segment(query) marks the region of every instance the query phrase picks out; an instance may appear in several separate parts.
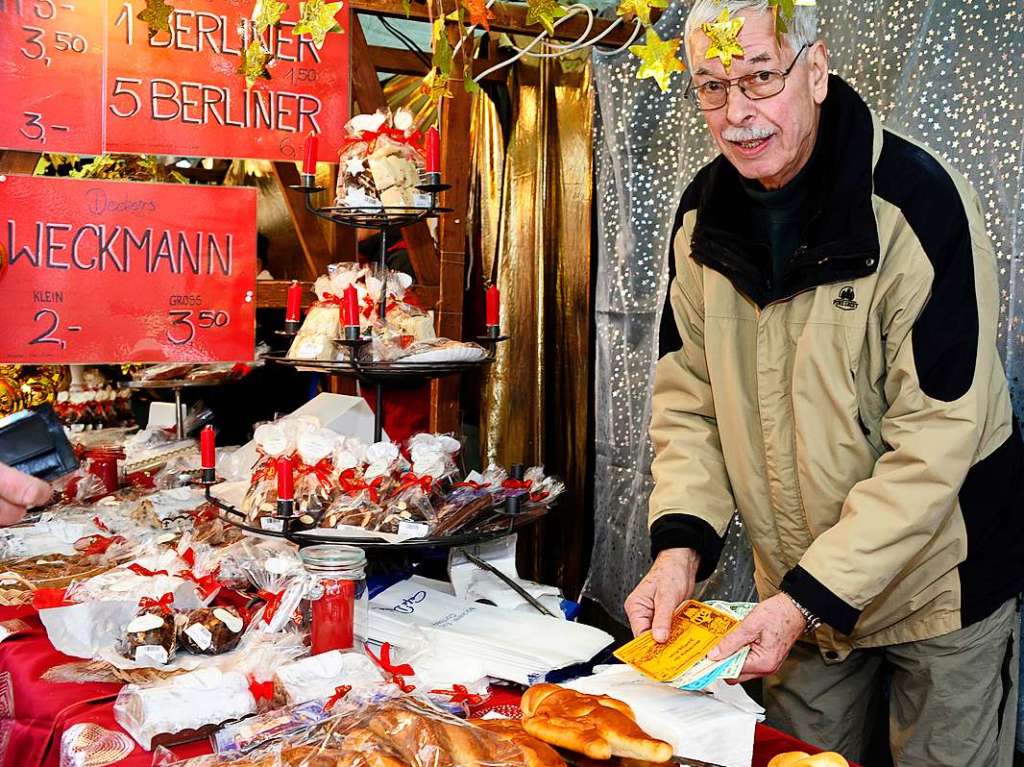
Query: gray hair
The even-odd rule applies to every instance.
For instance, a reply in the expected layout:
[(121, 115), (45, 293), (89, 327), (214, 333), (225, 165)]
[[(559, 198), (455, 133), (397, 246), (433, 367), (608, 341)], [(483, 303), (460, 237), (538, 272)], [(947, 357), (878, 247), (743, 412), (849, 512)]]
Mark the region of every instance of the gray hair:
[[(689, 60), (689, 39), (692, 32), (706, 22), (716, 21), (723, 9), (728, 9), (731, 16), (741, 11), (751, 11), (755, 13), (772, 13), (768, 0), (695, 0), (686, 19), (684, 30), (684, 42)], [(805, 45), (810, 45), (817, 41), (818, 14), (816, 5), (798, 5), (794, 8), (793, 17), (788, 24), (788, 31), (783, 37), (783, 41), (794, 53)]]

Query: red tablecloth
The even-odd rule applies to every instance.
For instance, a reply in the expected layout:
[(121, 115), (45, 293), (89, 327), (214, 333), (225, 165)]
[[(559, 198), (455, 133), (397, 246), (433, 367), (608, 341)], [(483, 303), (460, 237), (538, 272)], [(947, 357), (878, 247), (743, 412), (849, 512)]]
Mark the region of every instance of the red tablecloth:
[[(29, 632), (11, 637), (0, 644), (0, 767), (60, 767), (60, 737), (65, 730), (77, 723), (94, 723), (111, 730), (121, 731), (113, 716), (113, 702), (121, 685), (94, 683), (52, 683), (41, 681), (39, 677), (50, 667), (76, 660), (57, 652), (47, 638), (35, 611), (30, 608), (0, 608), (0, 621), (21, 618), (29, 627)], [(764, 767), (774, 755), (785, 751), (802, 750), (813, 754), (818, 750), (767, 726), (758, 725), (755, 734), (753, 767)], [(151, 767), (152, 755), (137, 746), (129, 756), (117, 763), (118, 767)], [(210, 753), (209, 743), (202, 741), (173, 748), (175, 754), (182, 758)]]

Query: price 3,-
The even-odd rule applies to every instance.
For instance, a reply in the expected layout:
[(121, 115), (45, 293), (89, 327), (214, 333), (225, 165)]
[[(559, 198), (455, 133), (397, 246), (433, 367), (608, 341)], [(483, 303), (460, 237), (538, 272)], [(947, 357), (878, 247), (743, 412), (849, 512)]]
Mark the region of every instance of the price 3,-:
[[(37, 329), (42, 329), (38, 336), (29, 341), (29, 345), (41, 345), (52, 344), (57, 346), (62, 350), (67, 348), (67, 342), (56, 334), (61, 328), (61, 319), (59, 313), (53, 309), (45, 308), (37, 311), (33, 318), (33, 322), (37, 323)], [(72, 333), (81, 331), (83, 327), (76, 325), (66, 325), (63, 330)]]
[(166, 338), (172, 344), (178, 346), (187, 345), (193, 341), (198, 331), (227, 327), (230, 323), (230, 316), (228, 312), (221, 310), (170, 310), (168, 316), (171, 321), (171, 326), (166, 332)]

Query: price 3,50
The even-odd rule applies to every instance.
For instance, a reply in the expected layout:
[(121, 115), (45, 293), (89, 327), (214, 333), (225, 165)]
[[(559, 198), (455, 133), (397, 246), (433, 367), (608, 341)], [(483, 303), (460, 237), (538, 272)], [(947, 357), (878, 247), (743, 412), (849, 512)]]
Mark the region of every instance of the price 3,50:
[(230, 322), (230, 316), (227, 312), (220, 310), (201, 310), (197, 312), (190, 310), (173, 310), (168, 313), (171, 320), (171, 326), (166, 332), (166, 337), (170, 343), (177, 346), (186, 345), (192, 342), (198, 330), (226, 327)]

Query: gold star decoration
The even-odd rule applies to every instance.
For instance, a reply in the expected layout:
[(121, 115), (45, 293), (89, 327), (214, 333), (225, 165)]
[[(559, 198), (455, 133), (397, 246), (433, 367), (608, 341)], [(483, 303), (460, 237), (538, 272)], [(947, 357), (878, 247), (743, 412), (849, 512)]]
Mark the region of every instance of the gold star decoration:
[(469, 13), (469, 20), (471, 25), (475, 25), (482, 26), (485, 30), (490, 31), (489, 19), (494, 15), (486, 6), (486, 0), (463, 0), (463, 5)]
[(147, 24), (149, 39), (153, 38), (157, 33), (162, 31), (169, 32), (169, 18), (174, 9), (162, 0), (146, 0), (146, 8), (137, 14), (136, 18)]
[(236, 71), (246, 79), (247, 88), (251, 88), (257, 79), (271, 79), (267, 66), (270, 56), (262, 48), (259, 40), (253, 40), (243, 52), (241, 62)]
[(287, 8), (287, 3), (276, 0), (257, 0), (253, 10), (252, 19), (257, 34), (260, 34), (268, 28), (278, 24)]
[(567, 14), (567, 10), (555, 0), (528, 0), (528, 12), (525, 20), (527, 25), (540, 23), (549, 35), (554, 35), (554, 20), (563, 17)]
[(641, 59), (641, 64), (637, 72), (637, 79), (654, 78), (662, 91), (667, 91), (672, 73), (685, 71), (685, 64), (676, 56), (681, 43), (680, 39), (661, 40), (653, 29), (648, 28), (646, 32), (646, 44), (629, 47), (629, 51)]
[(707, 22), (702, 25), (702, 30), (709, 39), (710, 44), (705, 54), (705, 59), (719, 58), (727, 73), (731, 66), (733, 56), (743, 57), (745, 51), (736, 39), (745, 21), (742, 17), (730, 18), (729, 10), (725, 7), (716, 22)]
[(652, 8), (659, 8), (664, 9), (668, 7), (668, 0), (622, 0), (619, 5), (616, 11), (617, 16), (635, 15), (642, 23), (646, 27), (651, 25), (651, 12)]
[(448, 87), (449, 78), (447, 74), (443, 73), (435, 66), (423, 80), (419, 89), (422, 94), (428, 97), (432, 104), (439, 106), (442, 98), (451, 98), (452, 94)]
[(294, 29), (294, 35), (307, 34), (311, 37), (315, 47), (321, 49), (327, 34), (338, 28), (335, 16), (343, 6), (343, 2), (326, 3), (321, 0), (307, 0), (300, 3), (300, 18)]

